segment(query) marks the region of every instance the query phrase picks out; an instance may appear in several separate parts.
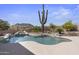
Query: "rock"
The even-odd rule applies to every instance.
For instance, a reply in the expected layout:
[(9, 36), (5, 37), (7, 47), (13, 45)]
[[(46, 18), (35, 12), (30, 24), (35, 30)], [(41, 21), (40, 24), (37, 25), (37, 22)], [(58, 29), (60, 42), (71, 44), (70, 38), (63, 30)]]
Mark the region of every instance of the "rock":
[(6, 39), (9, 38), (11, 34), (9, 33), (8, 34), (4, 34), (6, 35), (2, 38)]

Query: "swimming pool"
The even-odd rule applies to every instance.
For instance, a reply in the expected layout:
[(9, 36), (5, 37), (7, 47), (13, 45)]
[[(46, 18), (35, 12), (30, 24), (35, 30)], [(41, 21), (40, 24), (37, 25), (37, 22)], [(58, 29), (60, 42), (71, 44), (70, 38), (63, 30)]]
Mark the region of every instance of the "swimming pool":
[(15, 43), (27, 41), (32, 41), (42, 44), (49, 45), (53, 45), (63, 42), (67, 42), (71, 41), (71, 40), (63, 38), (54, 37), (48, 36), (43, 37), (41, 36), (13, 36), (15, 37), (11, 37), (9, 40), (9, 43)]

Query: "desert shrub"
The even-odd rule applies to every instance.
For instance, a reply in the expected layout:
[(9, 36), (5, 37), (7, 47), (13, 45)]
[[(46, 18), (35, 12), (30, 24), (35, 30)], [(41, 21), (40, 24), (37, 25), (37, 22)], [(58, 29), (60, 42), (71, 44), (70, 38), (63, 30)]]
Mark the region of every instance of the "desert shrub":
[(35, 32), (40, 32), (41, 30), (42, 29), (38, 26), (35, 26), (32, 31)]
[(59, 33), (59, 34), (63, 34), (61, 33), (64, 32), (63, 28), (61, 27), (57, 27), (55, 31)]

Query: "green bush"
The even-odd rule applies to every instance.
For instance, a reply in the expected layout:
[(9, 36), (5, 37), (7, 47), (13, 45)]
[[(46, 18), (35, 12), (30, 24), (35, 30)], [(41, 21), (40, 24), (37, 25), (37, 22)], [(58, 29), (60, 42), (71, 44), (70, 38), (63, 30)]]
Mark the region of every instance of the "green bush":
[(63, 28), (61, 27), (57, 27), (56, 32), (59, 32), (57, 33), (62, 34), (62, 32), (64, 32)]
[(63, 25), (64, 26), (62, 27), (68, 31), (76, 31), (77, 30), (77, 26), (76, 25), (71, 22), (73, 21), (69, 21), (67, 22)]
[(9, 23), (6, 21), (2, 21), (4, 20), (0, 19), (0, 30), (7, 30), (9, 27)]
[(41, 30), (42, 29), (38, 26), (36, 26), (33, 28), (33, 32), (40, 32)]

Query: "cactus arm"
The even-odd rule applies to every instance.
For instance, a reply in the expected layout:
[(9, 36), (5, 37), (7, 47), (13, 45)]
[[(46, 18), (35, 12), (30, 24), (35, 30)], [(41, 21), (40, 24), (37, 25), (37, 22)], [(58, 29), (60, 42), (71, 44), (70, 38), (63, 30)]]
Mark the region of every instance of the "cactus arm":
[(40, 23), (42, 24), (40, 13), (40, 11), (38, 11), (39, 19)]
[(47, 21), (48, 13), (48, 9), (46, 12), (46, 17), (44, 23), (44, 25)]

